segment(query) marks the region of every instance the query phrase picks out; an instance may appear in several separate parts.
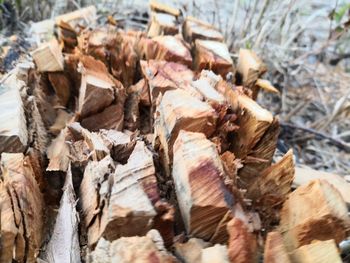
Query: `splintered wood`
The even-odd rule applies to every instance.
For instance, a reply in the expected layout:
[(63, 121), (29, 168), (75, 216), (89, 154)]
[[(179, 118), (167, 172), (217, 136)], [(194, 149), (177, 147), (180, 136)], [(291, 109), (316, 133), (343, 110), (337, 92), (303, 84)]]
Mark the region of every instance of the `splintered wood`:
[(96, 7), (90, 6), (36, 25), (32, 31), (39, 44), (44, 39), (38, 27), (55, 27), (56, 36), (44, 37), (52, 40), (32, 49), (33, 62), (25, 60), (0, 80), (0, 151), (1, 155), (0, 198), (0, 263), (17, 262), (96, 262), (147, 263), (151, 262), (220, 263), (258, 263), (263, 258), (266, 263), (342, 262), (337, 245), (350, 235), (350, 221), (346, 205), (350, 203), (349, 186), (342, 177), (294, 167), (293, 152), (289, 149), (279, 160), (275, 154), (279, 131), (279, 120), (256, 102), (259, 90), (278, 93), (270, 82), (261, 78), (268, 68), (252, 49), (229, 50), (220, 31), (206, 22), (184, 15), (182, 10), (151, 0), (147, 31), (129, 30), (146, 18), (139, 16), (130, 23), (110, 15), (105, 25), (97, 25), (104, 17), (96, 18)]

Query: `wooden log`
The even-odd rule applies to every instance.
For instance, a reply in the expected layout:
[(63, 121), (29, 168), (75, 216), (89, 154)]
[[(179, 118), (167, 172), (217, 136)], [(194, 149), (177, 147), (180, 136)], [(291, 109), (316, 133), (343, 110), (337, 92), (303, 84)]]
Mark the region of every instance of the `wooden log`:
[(339, 263), (343, 262), (340, 257), (336, 244), (334, 240), (328, 240), (326, 241), (317, 241), (311, 244), (302, 246), (291, 253), (292, 262), (299, 263), (309, 263), (313, 262), (322, 263), (326, 263), (330, 262)]
[(209, 243), (203, 241), (203, 240), (195, 238), (191, 238), (185, 243), (175, 243), (175, 253), (177, 257), (181, 259), (185, 263), (207, 263), (211, 262), (216, 263), (229, 263), (227, 249), (226, 245), (221, 245), (217, 244), (213, 246)]
[(350, 219), (349, 219), (346, 205), (339, 192), (330, 184), (326, 181), (322, 180), (315, 180), (305, 185), (300, 187), (290, 194), (281, 211), (281, 215), (280, 230), (283, 236), (286, 247), (289, 252), (302, 246), (310, 244), (314, 240), (326, 240), (333, 239), (338, 243), (345, 238), (350, 225)]
[(215, 128), (217, 117), (215, 110), (207, 104), (193, 97), (185, 91), (179, 90), (168, 91), (165, 93), (157, 109), (156, 114), (157, 118), (155, 121), (155, 136), (159, 139), (163, 153), (161, 157), (166, 171), (168, 175), (170, 174), (173, 152), (173, 145), (177, 137), (180, 130), (184, 130), (196, 132), (203, 132), (206, 136), (210, 136), (215, 130)]
[(71, 87), (70, 87), (72, 84), (66, 74), (61, 72), (50, 72), (48, 75), (49, 80), (59, 100), (60, 105), (67, 107), (70, 98), (71, 92)]
[(340, 193), (342, 197), (349, 207), (350, 203), (350, 184), (341, 176), (336, 174), (324, 172), (325, 171), (320, 171), (312, 169), (309, 167), (295, 167), (295, 175), (293, 183), (293, 187), (297, 187), (308, 184), (309, 182), (313, 180), (320, 179), (325, 180), (336, 188)]
[(266, 239), (264, 251), (264, 262), (267, 263), (278, 263), (280, 262), (291, 263), (291, 261), (288, 253), (284, 245), (282, 235), (278, 232), (269, 232)]
[(57, 41), (55, 39), (51, 41), (43, 44), (38, 48), (31, 53), (36, 65), (39, 72), (50, 72), (63, 71), (64, 67), (63, 58), (62, 52)]
[(98, 72), (90, 70), (86, 70), (82, 75), (81, 80), (81, 85), (79, 93), (79, 100), (78, 113), (82, 118), (90, 116), (99, 112), (111, 105), (114, 100), (114, 84), (112, 80), (108, 76), (107, 70), (102, 62), (96, 60), (95, 63), (100, 65), (97, 66), (105, 69), (105, 70)]
[(212, 84), (209, 79), (204, 77), (201, 77), (197, 80), (192, 82), (192, 86), (196, 88), (198, 91), (209, 104), (214, 106), (215, 105), (222, 105), (226, 103), (224, 96), (215, 89), (215, 85), (212, 85)]
[(125, 165), (118, 164), (114, 173), (113, 160), (108, 156), (98, 162), (90, 162), (86, 168), (84, 173), (84, 177), (80, 189), (80, 194), (82, 205), (85, 224), (88, 228), (88, 242), (90, 247), (93, 247), (101, 237), (111, 241), (123, 236), (143, 235), (149, 230), (156, 215), (154, 205), (159, 199), (152, 154), (145, 146), (143, 142), (137, 142), (134, 149)]
[[(8, 219), (1, 222), (1, 228), (5, 235), (9, 235), (10, 239), (5, 241), (2, 236), (1, 239), (5, 243), (0, 245), (1, 249), (8, 248), (12, 245), (11, 251), (14, 253), (11, 255), (4, 251), (4, 258), (11, 259), (21, 262), (35, 262), (40, 250), (43, 239), (43, 212), (44, 204), (43, 197), (38, 184), (35, 178), (34, 171), (28, 158), (21, 153), (1, 153), (1, 166), (4, 189), (11, 194), (7, 197), (2, 194), (4, 205), (4, 211), (1, 206), (1, 215), (2, 219)], [(12, 208), (10, 211), (7, 206), (8, 202), (8, 197), (11, 199)], [(16, 235), (15, 243), (12, 243), (11, 237), (14, 232)], [(15, 227), (12, 223), (12, 212), (14, 217)], [(5, 224), (3, 229), (3, 222), (7, 222), (5, 221), (10, 220)], [(12, 228), (7, 228), (12, 226)]]
[(201, 239), (195, 238), (191, 238), (185, 243), (180, 243), (178, 242), (174, 244), (175, 250), (175, 255), (179, 258), (184, 262), (186, 263), (190, 263), (201, 262), (202, 258), (202, 250), (207, 247), (209, 247), (210, 243), (206, 242)]
[(20, 89), (24, 87), (25, 83), (17, 78), (16, 74), (9, 74), (1, 86), (0, 105), (1, 110), (0, 113), (0, 153), (5, 152), (23, 152), (27, 145), (28, 141), (27, 122), (26, 124), (25, 113), (24, 108), (20, 93)]
[(263, 170), (268, 168), (271, 164), (277, 145), (277, 141), (280, 129), (278, 120), (273, 117), (273, 121), (260, 138), (260, 139), (253, 148), (249, 150), (248, 155), (245, 157), (244, 162), (245, 164), (242, 169), (240, 169), (238, 174), (241, 179), (241, 184), (245, 187), (249, 185), (256, 180), (256, 179)]
[(121, 130), (123, 126), (123, 122), (124, 116), (123, 112), (125, 99), (125, 91), (123, 85), (118, 81), (109, 75), (107, 68), (101, 61), (98, 61), (89, 56), (84, 56), (80, 58), (80, 65), (82, 73), (80, 90), (79, 93), (79, 103), (78, 112), (83, 127), (93, 131), (97, 131), (100, 129), (116, 129)]
[(266, 66), (258, 56), (252, 51), (247, 49), (243, 49), (241, 48), (239, 52), (239, 55), (237, 67), (237, 72), (241, 75), (242, 83), (243, 85), (247, 87), (252, 88), (262, 74), (264, 74), (267, 70)]
[(155, 45), (152, 51), (152, 47), (148, 48), (148, 54), (145, 55), (148, 60), (154, 59), (155, 60), (163, 60), (183, 64), (189, 67), (192, 67), (192, 57), (187, 43), (184, 42), (184, 40), (177, 36), (164, 35), (166, 36), (157, 36), (152, 39), (151, 45)]
[(194, 53), (194, 69), (198, 71), (205, 69), (209, 69), (225, 78), (228, 73), (233, 72), (233, 63), (230, 54), (228, 50), (227, 45), (221, 42), (208, 40), (201, 40), (197, 39), (195, 42)]
[(241, 220), (237, 218), (233, 218), (227, 225), (227, 230), (229, 234), (228, 247), (228, 255), (230, 262), (244, 263), (257, 262), (257, 242), (255, 236), (251, 233), (250, 233), (245, 225)]
[(147, 36), (151, 38), (156, 36), (163, 35), (174, 35), (178, 34), (179, 30), (179, 27), (177, 23), (176, 17), (172, 15), (164, 13), (160, 13), (152, 12), (151, 15), (151, 21), (148, 29)]
[(289, 150), (283, 157), (283, 158), (276, 163), (262, 171), (259, 177), (250, 185), (249, 185), (245, 196), (253, 200), (253, 205), (255, 208), (262, 216), (264, 223), (264, 228), (268, 230), (271, 226), (279, 224), (279, 212), (283, 204), (291, 190), (291, 186), (294, 178), (294, 170), (293, 151)]
[(147, 81), (149, 88), (150, 96), (152, 104), (155, 105), (159, 94), (164, 94), (167, 90), (182, 89), (188, 92), (193, 96), (202, 99), (202, 97), (198, 91), (191, 85), (192, 81), (194, 78), (194, 73), (184, 65), (172, 62), (160, 61), (156, 61), (152, 60), (147, 62), (145, 61), (140, 62), (143, 75)]
[(156, 1), (155, 0), (151, 0), (149, 3), (150, 7), (151, 10), (155, 12), (164, 13), (166, 13), (174, 16), (177, 17), (180, 15), (180, 10), (176, 8), (170, 6)]
[(73, 114), (66, 111), (62, 109), (58, 109), (57, 112), (57, 116), (55, 122), (49, 129), (50, 133), (57, 136), (60, 132), (60, 131), (64, 129), (69, 122), (72, 121), (73, 117)]
[(174, 263), (178, 262), (175, 258), (162, 247), (162, 241), (157, 232), (157, 238), (155, 241), (154, 234), (155, 230), (151, 230), (146, 236), (123, 237), (117, 240), (110, 242), (102, 238), (98, 243), (95, 250), (89, 254), (90, 262), (114, 262), (132, 263), (136, 261), (143, 262), (150, 262), (152, 261), (157, 262), (170, 263)]
[(84, 8), (81, 8), (78, 10), (71, 12), (55, 17), (55, 23), (58, 24), (62, 22), (68, 23), (73, 28), (79, 25), (82, 26), (94, 24), (96, 21), (96, 10), (95, 6), (92, 5)]
[(0, 262), (11, 262), (13, 258), (21, 259), (23, 255), (19, 256), (24, 251), (20, 251), (19, 241), (21, 238), (23, 242), (23, 230), (19, 230), (21, 225), (23, 229), (23, 225), (16, 222), (14, 210), (17, 208), (13, 206), (10, 194), (2, 181), (0, 181), (0, 203), (1, 207), (0, 212), (1, 223), (0, 228), (1, 233), (0, 240)]
[(49, 262), (62, 262), (81, 263), (78, 229), (79, 216), (76, 210), (76, 201), (73, 186), (71, 169), (70, 165), (69, 165), (65, 181), (63, 194), (60, 202), (60, 206), (58, 212), (53, 232), (45, 250), (45, 259)]
[(140, 104), (143, 106), (149, 106), (151, 105), (151, 101), (149, 91), (149, 87), (145, 79), (143, 77), (141, 80), (134, 85), (129, 87), (128, 91), (129, 90), (132, 93), (137, 93), (140, 99)]
[(111, 129), (122, 130), (124, 122), (124, 117), (123, 104), (119, 103), (115, 105), (111, 105), (106, 108), (101, 112), (85, 118), (81, 121), (82, 126), (87, 129), (93, 131), (97, 131), (101, 129)]
[(214, 144), (207, 140), (204, 134), (200, 133), (195, 133), (181, 130), (174, 144), (174, 158), (172, 174), (174, 180), (177, 198), (187, 233), (195, 237), (201, 238), (207, 241), (213, 236), (223, 217), (228, 213), (234, 202), (233, 197), (226, 187), (223, 182), (223, 168)]
[(182, 30), (184, 38), (187, 42), (191, 43), (195, 41), (197, 39), (209, 40), (218, 41), (222, 42), (224, 39), (223, 35), (214, 27), (212, 25), (205, 22), (197, 19), (193, 17), (186, 17), (186, 18), (183, 24), (183, 28)]
[(50, 171), (55, 172), (53, 171), (67, 172), (69, 163), (69, 148), (67, 144), (66, 143), (66, 129), (65, 129), (60, 132), (60, 134), (52, 141), (47, 150), (47, 156), (49, 160), (49, 163), (46, 169), (46, 171)]

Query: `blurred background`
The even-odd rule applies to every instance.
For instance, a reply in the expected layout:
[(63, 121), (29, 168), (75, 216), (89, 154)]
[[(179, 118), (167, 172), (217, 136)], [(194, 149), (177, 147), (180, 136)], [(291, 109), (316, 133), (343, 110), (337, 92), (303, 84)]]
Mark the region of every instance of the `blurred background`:
[[(181, 9), (183, 14), (192, 15), (213, 24), (224, 33), (233, 58), (237, 58), (237, 53), (240, 47), (251, 48), (260, 55), (268, 66), (267, 78), (280, 91), (280, 95), (260, 93), (258, 101), (280, 118), (282, 128), (277, 149), (282, 153), (293, 147), (298, 165), (306, 164), (314, 168), (340, 174), (350, 181), (350, 38), (349, 30), (350, 24), (350, 1), (340, 0), (244, 0), (229, 1), (195, 0), (190, 1), (180, 0), (177, 1), (162, 1)], [(148, 0), (100, 0), (96, 1), (86, 0), (75, 1), (69, 0), (52, 1), (32, 0), (0, 0), (0, 71), (4, 72), (12, 66), (14, 56), (18, 56), (15, 50), (25, 50), (27, 41), (32, 23), (53, 17), (92, 4), (96, 6), (101, 24), (105, 23), (109, 14), (117, 21), (137, 24), (141, 28), (147, 28), (148, 8)], [(13, 49), (15, 53), (8, 53)]]

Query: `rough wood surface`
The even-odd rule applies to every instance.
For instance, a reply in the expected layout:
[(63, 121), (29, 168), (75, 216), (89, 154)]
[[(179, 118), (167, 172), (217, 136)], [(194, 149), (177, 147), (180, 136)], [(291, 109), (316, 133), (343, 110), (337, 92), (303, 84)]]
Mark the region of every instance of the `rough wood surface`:
[(81, 263), (78, 229), (79, 216), (76, 210), (76, 201), (72, 181), (72, 175), (71, 168), (69, 165), (67, 172), (61, 200), (53, 232), (45, 250), (45, 259), (49, 262), (56, 263), (54, 262)]
[(187, 91), (192, 95), (199, 98), (203, 98), (200, 94), (191, 84), (194, 77), (194, 73), (189, 68), (184, 65), (172, 62), (158, 61), (151, 60), (147, 62), (143, 61), (140, 62), (143, 75), (148, 82), (151, 101), (154, 106), (159, 95), (164, 93), (169, 90), (180, 89)]
[(174, 263), (178, 262), (175, 257), (169, 254), (164, 248), (159, 233), (154, 233), (157, 231), (152, 230), (145, 236), (123, 237), (117, 240), (110, 242), (102, 238), (97, 245), (95, 250), (89, 255), (90, 262), (110, 262), (131, 263), (135, 262), (144, 263), (152, 262), (167, 263)]
[(183, 25), (183, 31), (182, 29), (183, 35), (185, 40), (189, 42), (193, 42), (197, 39), (201, 39), (208, 40), (218, 41), (222, 42), (224, 39), (223, 35), (216, 29), (210, 24), (192, 17), (187, 17), (184, 22)]
[(32, 56), (39, 72), (50, 72), (63, 71), (64, 67), (63, 58), (62, 52), (57, 41), (53, 40), (51, 41), (43, 44), (38, 48), (32, 52)]
[(155, 121), (155, 136), (159, 139), (163, 153), (163, 162), (169, 176), (170, 166), (172, 162), (173, 148), (174, 143), (180, 130), (184, 130), (196, 132), (202, 132), (209, 136), (214, 132), (217, 118), (215, 110), (209, 105), (193, 97), (185, 91), (179, 89), (171, 91), (167, 91), (164, 95), (157, 109), (157, 118)]
[(229, 234), (228, 247), (228, 255), (230, 262), (241, 263), (253, 263), (257, 261), (257, 243), (256, 238), (253, 234), (249, 232), (248, 228), (245, 225), (243, 221), (237, 218), (233, 218), (227, 225), (227, 230)]
[(339, 192), (330, 184), (324, 180), (314, 180), (307, 184), (300, 187), (290, 194), (281, 211), (281, 215), (280, 230), (283, 236), (287, 250), (291, 251), (301, 246), (309, 244), (314, 240), (322, 240), (335, 239), (336, 242), (339, 242), (345, 238), (350, 225), (350, 220), (348, 214), (346, 205)]
[(220, 158), (213, 143), (206, 139), (204, 134), (200, 133), (195, 133), (181, 130), (174, 144), (174, 160), (172, 173), (175, 185), (178, 202), (187, 232), (193, 236), (207, 240), (213, 236), (223, 217), (228, 213), (234, 202), (233, 197), (223, 183), (223, 169)]
[(150, 8), (151, 10), (156, 12), (167, 13), (172, 15), (176, 17), (178, 17), (180, 14), (180, 10), (165, 4), (158, 2), (154, 0), (152, 0), (149, 2)]
[(71, 93), (71, 87), (70, 87), (72, 84), (66, 74), (65, 74), (61, 72), (49, 72), (48, 75), (49, 80), (59, 100), (60, 105), (67, 107), (67, 105), (69, 101)]
[(180, 63), (192, 68), (192, 57), (187, 43), (184, 42), (180, 37), (176, 36), (164, 35), (166, 36), (157, 36), (152, 38), (153, 41), (150, 42), (150, 45), (154, 45), (154, 47), (150, 46), (147, 51), (146, 57), (149, 61), (151, 59), (158, 60), (162, 60)]
[(294, 170), (293, 151), (289, 150), (283, 157), (281, 160), (262, 171), (259, 177), (251, 184), (249, 186), (247, 190), (246, 197), (253, 200), (253, 204), (260, 215), (263, 215), (265, 228), (269, 229), (273, 224), (277, 224), (279, 220), (279, 211), (291, 190), (291, 186), (294, 178)]
[(289, 255), (284, 245), (282, 235), (278, 232), (269, 232), (266, 239), (265, 243), (264, 254), (264, 262), (267, 263), (278, 263), (282, 262), (287, 263), (291, 263), (291, 261), (289, 257)]
[(80, 26), (92, 24), (96, 22), (96, 10), (95, 6), (87, 6), (89, 7), (81, 8), (78, 10), (68, 13), (55, 17), (55, 23), (58, 24), (61, 22), (69, 23), (68, 24), (73, 27), (80, 25), (82, 25)]
[(294, 188), (310, 183), (309, 182), (313, 180), (320, 179), (325, 180), (336, 188), (340, 193), (345, 202), (349, 205), (350, 205), (350, 185), (342, 176), (335, 174), (329, 173), (322, 171), (315, 170), (308, 167), (295, 167), (295, 177), (293, 183)]
[(207, 40), (201, 40), (197, 39), (195, 42), (194, 53), (194, 68), (199, 71), (205, 69), (209, 69), (225, 78), (228, 73), (233, 72), (233, 63), (229, 52), (226, 44), (217, 41)]
[(98, 162), (90, 162), (85, 169), (83, 180), (80, 187), (80, 193), (85, 224), (88, 228), (88, 232), (89, 246), (93, 246), (97, 243), (99, 238), (103, 237), (111, 241), (123, 236), (131, 236), (140, 234), (144, 234), (151, 228), (153, 220), (157, 214), (153, 205), (159, 200), (159, 197), (152, 155), (145, 147), (144, 142), (137, 142), (126, 164), (119, 164), (114, 168), (113, 160), (108, 156)]
[(334, 240), (329, 240), (325, 241), (317, 241), (311, 244), (302, 246), (291, 253), (292, 262), (299, 263), (326, 263), (330, 262), (339, 263), (343, 262), (340, 257), (336, 244)]
[[(36, 257), (38, 256), (43, 239), (43, 224), (44, 200), (38, 184), (35, 178), (34, 170), (31, 165), (30, 160), (21, 153), (1, 153), (1, 159), (2, 181), (1, 183), (3, 191), (7, 191), (7, 194), (3, 192), (1, 196), (4, 207), (1, 207), (1, 233), (5, 235), (1, 237), (1, 258), (5, 260), (0, 262), (11, 262), (12, 259), (21, 262), (36, 262)], [(2, 250), (7, 248), (14, 253), (10, 253)], [(10, 198), (12, 209), (9, 209), (8, 204)]]
[(148, 29), (147, 36), (152, 38), (153, 37), (161, 35), (174, 35), (178, 33), (179, 31), (179, 27), (177, 24), (176, 17), (170, 14), (153, 12), (151, 14), (151, 21)]
[(20, 93), (20, 89), (24, 87), (25, 83), (17, 78), (16, 74), (9, 74), (0, 87), (1, 92), (0, 97), (0, 153), (5, 152), (23, 152), (27, 146), (28, 140), (27, 124), (26, 122), (24, 108)]
[(47, 150), (47, 156), (49, 160), (49, 163), (47, 168), (45, 169), (48, 171), (58, 171), (65, 172), (68, 170), (69, 160), (69, 148), (66, 142), (66, 131), (65, 129), (60, 132), (60, 134), (52, 141)]
[(253, 87), (253, 86), (261, 75), (266, 72), (267, 68), (266, 67), (259, 57), (252, 51), (247, 49), (243, 49), (241, 48), (239, 52), (239, 55), (237, 67), (237, 71), (241, 76), (242, 80), (242, 84), (247, 87)]

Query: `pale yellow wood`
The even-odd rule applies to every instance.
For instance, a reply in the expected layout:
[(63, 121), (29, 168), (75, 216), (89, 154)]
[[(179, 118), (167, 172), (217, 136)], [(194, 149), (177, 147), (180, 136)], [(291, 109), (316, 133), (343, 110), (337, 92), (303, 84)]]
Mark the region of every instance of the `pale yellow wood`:
[(64, 61), (61, 49), (58, 44), (57, 40), (54, 39), (49, 42), (44, 43), (39, 47), (31, 53), (37, 68), (39, 72), (50, 72), (63, 71), (64, 69)]

